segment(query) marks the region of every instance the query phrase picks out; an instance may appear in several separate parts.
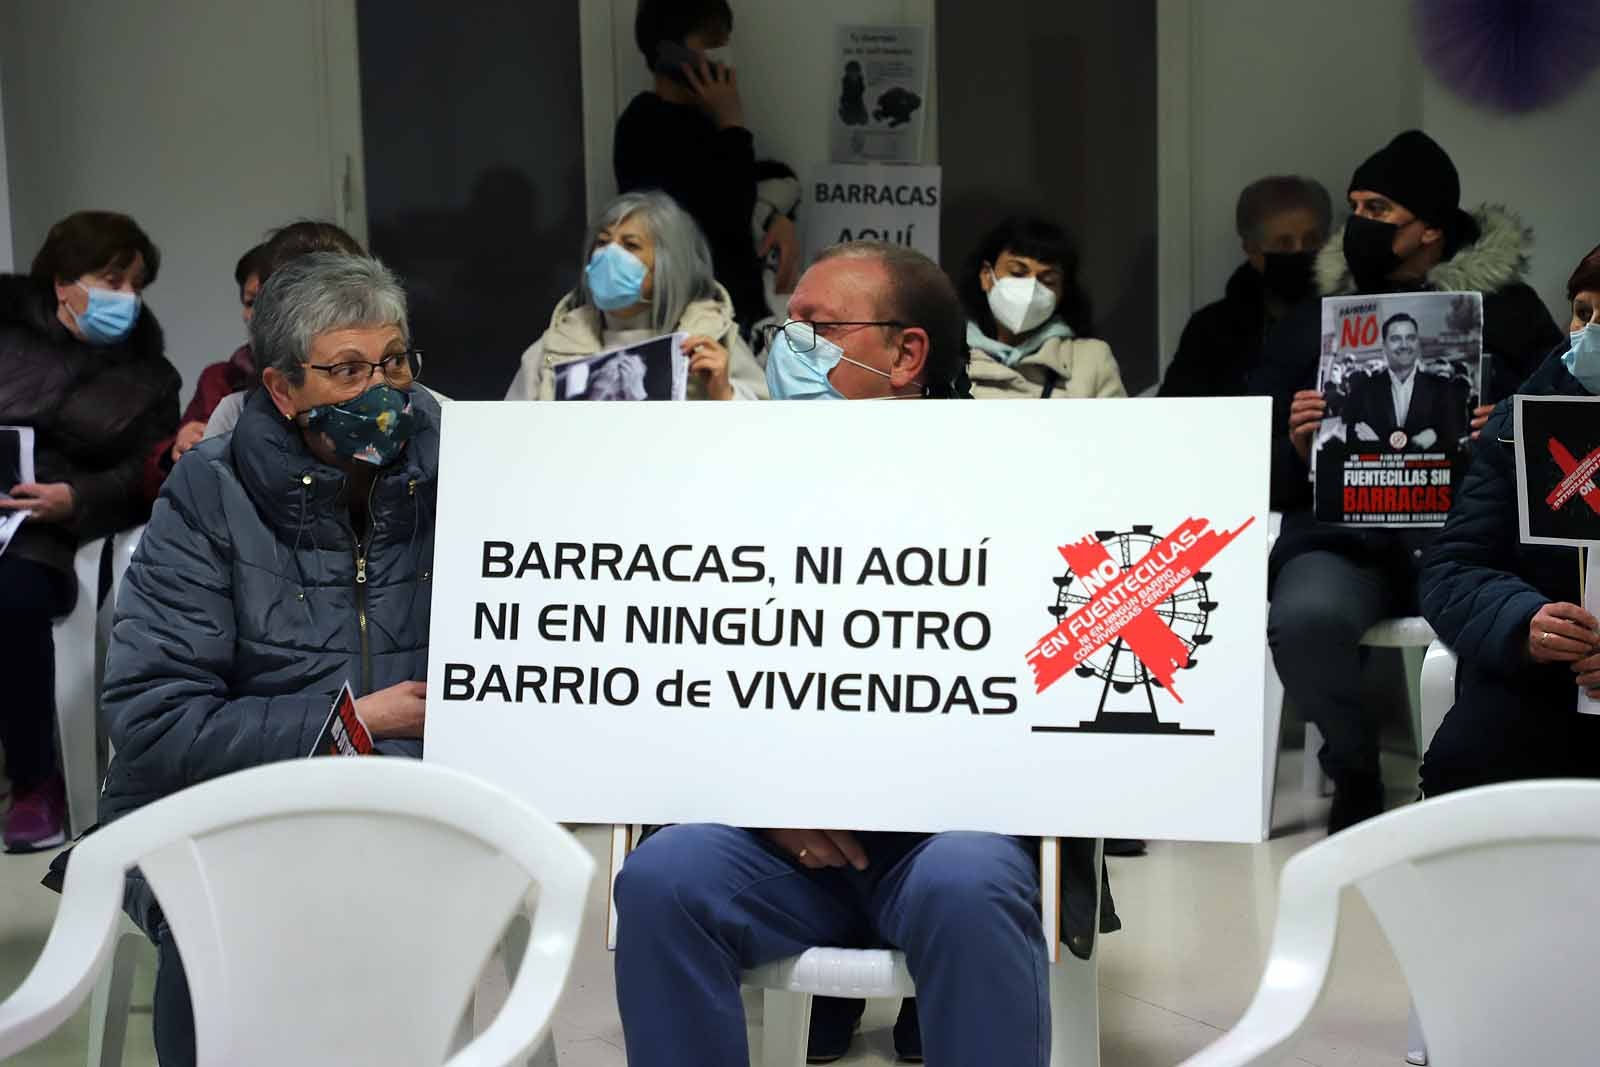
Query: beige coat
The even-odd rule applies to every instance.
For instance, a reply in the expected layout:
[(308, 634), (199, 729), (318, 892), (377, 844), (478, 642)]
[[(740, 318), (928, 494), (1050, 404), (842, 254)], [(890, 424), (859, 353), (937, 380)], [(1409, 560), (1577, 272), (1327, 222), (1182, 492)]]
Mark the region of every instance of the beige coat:
[[(591, 305), (574, 308), (571, 293), (558, 304), (546, 333), (521, 356), (521, 365), (507, 393), (506, 400), (554, 400), (556, 366), (650, 336), (649, 331), (630, 331), (623, 335), (606, 335), (601, 311)], [(726, 290), (717, 284), (715, 297), (690, 303), (674, 332), (714, 337), (728, 350), (730, 379), (736, 399), (767, 399), (765, 373), (740, 336), (733, 318), (731, 300)], [(692, 400), (706, 398), (704, 383), (698, 375), (689, 375), (687, 397)]]
[(1050, 338), (1037, 351), (1023, 358), (1014, 369), (977, 348), (970, 349), (969, 372), (975, 399), (1039, 398), (1053, 373), (1057, 380), (1050, 399), (1121, 398), (1127, 396), (1116, 362), (1108, 345), (1102, 341), (1092, 339)]

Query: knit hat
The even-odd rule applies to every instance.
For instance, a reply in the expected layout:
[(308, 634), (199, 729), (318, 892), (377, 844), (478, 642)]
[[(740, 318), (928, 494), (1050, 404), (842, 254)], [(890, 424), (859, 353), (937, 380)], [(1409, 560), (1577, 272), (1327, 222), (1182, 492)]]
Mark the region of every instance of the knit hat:
[(1419, 130), (1410, 130), (1398, 135), (1386, 146), (1358, 167), (1351, 180), (1349, 191), (1362, 190), (1380, 194), (1406, 209), (1430, 226), (1452, 231), (1459, 223), (1460, 180), (1457, 170), (1447, 154), (1435, 141)]

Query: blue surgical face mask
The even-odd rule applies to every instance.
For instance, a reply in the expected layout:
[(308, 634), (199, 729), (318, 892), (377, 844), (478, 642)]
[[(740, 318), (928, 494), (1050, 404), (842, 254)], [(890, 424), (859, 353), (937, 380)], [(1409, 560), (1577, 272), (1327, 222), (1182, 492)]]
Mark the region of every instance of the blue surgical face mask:
[[(819, 335), (806, 323), (791, 323), (776, 331), (768, 350), (766, 374), (770, 397), (775, 400), (848, 399), (830, 382), (829, 373), (842, 361), (887, 378), (891, 376), (878, 369), (848, 358), (839, 345)], [(811, 337), (812, 346), (807, 352), (796, 351), (789, 338), (790, 330)]]
[(642, 260), (614, 241), (593, 252), (585, 271), (587, 286), (595, 305), (603, 311), (619, 311), (638, 304), (642, 298), (642, 289), (648, 270)]
[(1570, 334), (1571, 348), (1563, 357), (1563, 363), (1571, 374), (1591, 393), (1600, 394), (1600, 324), (1591, 323)]
[(82, 315), (72, 314), (84, 341), (100, 346), (114, 344), (126, 338), (136, 324), (141, 308), (140, 296), (132, 293), (89, 287), (79, 281), (78, 286), (84, 290), (88, 297), (86, 309)]

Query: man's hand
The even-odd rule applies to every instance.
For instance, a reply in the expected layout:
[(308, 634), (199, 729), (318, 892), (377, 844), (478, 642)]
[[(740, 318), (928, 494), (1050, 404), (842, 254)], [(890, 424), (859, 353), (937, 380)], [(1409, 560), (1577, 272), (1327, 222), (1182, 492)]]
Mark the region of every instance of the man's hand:
[(176, 436), (170, 455), (174, 463), (186, 452), (200, 442), (204, 436), (205, 424), (199, 421), (190, 421), (181, 426)]
[(767, 838), (793, 857), (802, 865), (811, 869), (852, 867), (859, 872), (868, 868), (868, 858), (863, 848), (851, 832), (840, 830), (815, 830), (770, 829), (762, 831)]
[(688, 372), (701, 375), (704, 379), (708, 396), (714, 400), (732, 400), (735, 396), (730, 379), (730, 358), (726, 349), (716, 340), (708, 336), (691, 336), (684, 341), (683, 350), (689, 361)]
[(735, 72), (732, 68), (702, 60), (697, 64), (686, 64), (681, 68), (687, 80), (689, 89), (704, 112), (713, 119), (718, 129), (743, 126), (744, 121)]
[(1587, 691), (1591, 698), (1600, 699), (1600, 653), (1594, 653), (1573, 663), (1572, 668), (1576, 676), (1577, 685)]
[(1471, 435), (1474, 440), (1478, 439), (1491, 414), (1494, 410), (1494, 405), (1481, 405), (1473, 410), (1470, 425)]
[(355, 703), (355, 709), (375, 739), (404, 738), (422, 738), (425, 719), (426, 684), (419, 681), (405, 681), (360, 698)]
[(800, 252), (796, 228), (793, 220), (783, 213), (775, 213), (768, 227), (758, 250), (759, 257), (763, 259), (776, 247), (779, 252), (779, 261), (774, 291), (783, 294), (791, 293), (797, 281)]
[(1289, 417), (1289, 432), (1292, 445), (1303, 461), (1309, 463), (1311, 441), (1320, 427), (1321, 420), (1326, 411), (1326, 401), (1318, 390), (1301, 390), (1294, 394)]
[(1529, 623), (1528, 651), (1534, 661), (1540, 663), (1573, 663), (1591, 657), (1600, 643), (1600, 621), (1580, 606), (1569, 603), (1550, 603), (1541, 608)]
[(30, 521), (53, 523), (64, 522), (71, 518), (77, 509), (77, 500), (75, 492), (69, 484), (64, 482), (46, 483), (24, 482), (12, 487), (9, 494), (11, 499), (0, 498), (0, 512), (26, 511)]

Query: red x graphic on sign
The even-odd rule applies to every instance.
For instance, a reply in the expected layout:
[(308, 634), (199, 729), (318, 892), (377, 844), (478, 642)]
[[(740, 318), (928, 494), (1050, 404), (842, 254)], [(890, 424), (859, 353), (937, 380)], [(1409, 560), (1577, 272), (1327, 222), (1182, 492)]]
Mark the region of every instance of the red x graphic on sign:
[(1103, 544), (1094, 535), (1058, 548), (1082, 586), (1093, 596), (1038, 642), (1026, 655), (1034, 671), (1036, 692), (1042, 692), (1113, 640), (1121, 639), (1157, 681), (1182, 703), (1172, 685), (1176, 671), (1189, 664), (1189, 648), (1155, 611), (1253, 523), (1253, 518), (1231, 532), (1210, 531), (1208, 520), (1191, 517), (1124, 571), (1112, 561)]
[(1558, 511), (1568, 503), (1574, 495), (1580, 495), (1593, 511), (1600, 514), (1600, 486), (1596, 485), (1594, 478), (1600, 470), (1600, 448), (1593, 451), (1580, 463), (1562, 443), (1552, 437), (1548, 440), (1548, 448), (1554, 460), (1563, 473), (1563, 479), (1546, 498), (1547, 505), (1554, 511)]

